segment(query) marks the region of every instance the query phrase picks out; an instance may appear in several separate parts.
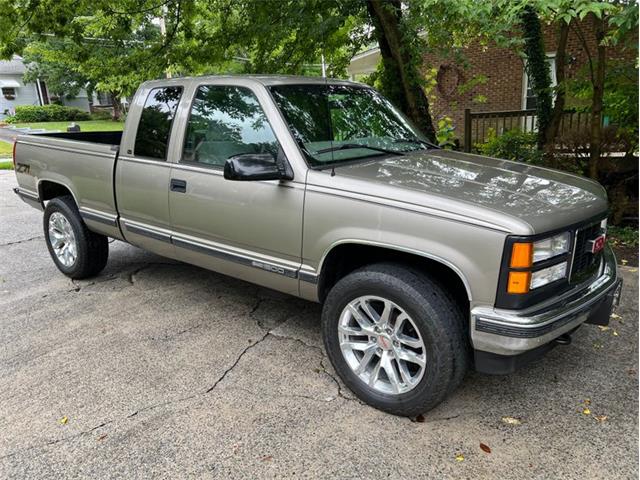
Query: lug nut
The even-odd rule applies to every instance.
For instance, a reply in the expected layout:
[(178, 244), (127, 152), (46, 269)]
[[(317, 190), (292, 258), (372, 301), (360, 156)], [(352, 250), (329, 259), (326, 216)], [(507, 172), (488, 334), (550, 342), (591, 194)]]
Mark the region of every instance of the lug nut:
[(398, 341), (394, 341), (393, 344), (395, 347), (399, 347), (399, 343)]

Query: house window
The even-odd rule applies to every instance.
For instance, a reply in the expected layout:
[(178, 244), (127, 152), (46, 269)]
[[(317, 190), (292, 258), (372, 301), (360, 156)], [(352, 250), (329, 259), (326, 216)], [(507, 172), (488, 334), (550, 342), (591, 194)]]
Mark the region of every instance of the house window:
[[(537, 105), (537, 99), (535, 93), (533, 92), (525, 66), (524, 70), (523, 93), (522, 108), (526, 110), (535, 109)], [(551, 87), (553, 88), (557, 85), (556, 72), (556, 64), (555, 53), (547, 54), (547, 64), (550, 70), (551, 82)]]
[(16, 92), (15, 88), (11, 87), (2, 87), (2, 94), (5, 99), (10, 100), (14, 100), (16, 97)]

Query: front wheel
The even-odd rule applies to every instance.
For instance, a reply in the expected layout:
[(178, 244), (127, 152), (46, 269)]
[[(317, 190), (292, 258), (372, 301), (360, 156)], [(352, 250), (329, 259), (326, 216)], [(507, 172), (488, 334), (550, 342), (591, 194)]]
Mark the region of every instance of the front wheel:
[(58, 269), (67, 276), (74, 279), (80, 279), (96, 275), (105, 267), (108, 257), (108, 238), (91, 231), (86, 227), (71, 196), (56, 197), (49, 201), (45, 209), (43, 223), (45, 238), (49, 252)]
[(322, 320), (323, 338), (327, 353), (335, 369), (345, 383), (361, 400), (378, 409), (400, 416), (414, 416), (432, 409), (460, 384), (468, 366), (469, 350), (465, 332), (463, 314), (445, 289), (426, 275), (405, 266), (385, 263), (368, 266), (358, 270), (341, 279), (330, 291), (323, 307)]

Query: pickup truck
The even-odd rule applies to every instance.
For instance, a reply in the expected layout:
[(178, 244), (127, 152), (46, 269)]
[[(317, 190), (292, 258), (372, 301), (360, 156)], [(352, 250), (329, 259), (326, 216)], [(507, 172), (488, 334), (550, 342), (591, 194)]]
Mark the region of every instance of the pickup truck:
[(108, 237), (166, 256), (322, 304), (321, 326), (326, 354), (348, 388), (367, 404), (397, 415), (413, 416), (433, 408), (458, 387), (469, 368), (488, 373), (508, 373), (557, 345), (570, 343), (571, 333), (584, 323), (607, 324), (622, 287), (613, 253), (605, 241), (608, 207), (605, 190), (594, 181), (567, 173), (516, 162), (441, 149), (431, 144), (397, 108), (371, 88), (347, 81), (281, 76), (209, 76), (151, 81), (142, 84), (135, 95), (122, 132), (56, 133), (18, 136), (14, 150), (17, 193), (27, 203), (44, 211), (44, 237), (53, 261), (63, 274), (76, 279), (98, 274), (108, 261)]

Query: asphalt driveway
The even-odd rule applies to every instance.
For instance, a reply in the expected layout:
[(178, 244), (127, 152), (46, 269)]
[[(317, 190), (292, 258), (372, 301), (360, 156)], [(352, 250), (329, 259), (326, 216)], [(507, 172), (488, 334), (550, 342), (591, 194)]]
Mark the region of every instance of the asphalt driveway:
[[(638, 475), (638, 269), (621, 268), (626, 285), (618, 315), (606, 331), (590, 325), (578, 330), (570, 347), (558, 347), (541, 361), (508, 377), (491, 377), (470, 373), (460, 391), (419, 421), (393, 417), (361, 404), (340, 384), (323, 353), (319, 332), (319, 307), (204, 270), (158, 257), (117, 241), (111, 244), (109, 265), (97, 279), (72, 282), (56, 270), (42, 239), (41, 214), (20, 201), (10, 190), (16, 184), (12, 172), (0, 173), (0, 478), (88, 477), (93, 478), (205, 477), (232, 478), (285, 477), (324, 478), (632, 478)], [(490, 448), (491, 454), (480, 449), (480, 442)]]

